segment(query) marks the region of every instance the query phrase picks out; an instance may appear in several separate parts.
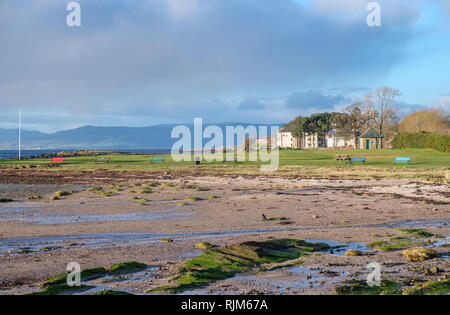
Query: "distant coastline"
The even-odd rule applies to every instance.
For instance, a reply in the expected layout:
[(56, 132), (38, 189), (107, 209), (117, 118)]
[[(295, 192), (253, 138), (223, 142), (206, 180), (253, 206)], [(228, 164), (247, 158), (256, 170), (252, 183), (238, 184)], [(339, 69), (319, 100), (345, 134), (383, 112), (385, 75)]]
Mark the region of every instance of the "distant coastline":
[[(172, 150), (168, 149), (114, 149), (110, 151), (118, 152), (140, 154), (161, 155), (166, 154), (170, 154)], [(32, 156), (39, 156), (43, 154), (56, 154), (60, 152), (73, 152), (77, 149), (70, 150), (64, 149), (46, 149), (48, 150), (42, 149), (44, 150), (22, 150), (21, 155), (24, 158), (28, 158)], [(18, 158), (18, 150), (0, 150), (0, 159), (13, 159)], [(100, 149), (98, 150), (104, 151), (104, 149)]]

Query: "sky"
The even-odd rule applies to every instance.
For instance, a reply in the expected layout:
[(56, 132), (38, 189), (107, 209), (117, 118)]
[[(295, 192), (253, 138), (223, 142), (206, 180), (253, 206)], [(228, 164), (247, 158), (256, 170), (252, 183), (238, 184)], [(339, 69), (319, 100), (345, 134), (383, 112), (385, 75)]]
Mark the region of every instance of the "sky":
[(69, 27), (66, 22), (68, 0), (0, 0), (0, 128), (17, 128), (17, 112), (21, 108), (24, 129), (52, 132), (87, 125), (110, 126), (145, 126), (170, 123), (191, 123), (196, 116), (207, 122), (287, 123), (298, 115), (307, 115), (317, 112), (338, 111), (347, 105), (362, 99), (365, 94), (382, 86), (389, 86), (400, 90), (399, 109), (402, 114), (424, 108), (450, 109), (450, 0), (379, 0), (381, 11), (381, 27), (369, 27), (366, 20), (369, 13), (366, 0), (81, 0), (81, 27)]

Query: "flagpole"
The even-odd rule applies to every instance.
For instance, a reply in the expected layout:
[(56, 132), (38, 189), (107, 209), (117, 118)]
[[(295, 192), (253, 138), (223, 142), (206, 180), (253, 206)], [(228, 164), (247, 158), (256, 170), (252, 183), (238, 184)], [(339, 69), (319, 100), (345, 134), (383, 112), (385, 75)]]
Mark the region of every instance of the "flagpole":
[(19, 108), (19, 141), (18, 145), (19, 147), (18, 146), (19, 152), (19, 160), (21, 160), (21, 111)]

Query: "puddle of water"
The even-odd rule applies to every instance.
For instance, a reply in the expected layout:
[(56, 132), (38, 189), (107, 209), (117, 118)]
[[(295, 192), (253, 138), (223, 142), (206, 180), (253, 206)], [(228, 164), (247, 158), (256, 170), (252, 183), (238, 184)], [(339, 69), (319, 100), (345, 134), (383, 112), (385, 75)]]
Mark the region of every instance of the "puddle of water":
[[(42, 203), (32, 202), (34, 203), (9, 203), (9, 206), (0, 207), (0, 212), (7, 212), (5, 213), (19, 211), (42, 210), (50, 210), (59, 209), (67, 207), (93, 206), (104, 205), (134, 205), (137, 201), (125, 201), (121, 202), (115, 201), (105, 201), (103, 202), (81, 202), (53, 205)], [(155, 201), (149, 201), (146, 203), (150, 203)]]
[(193, 214), (189, 212), (178, 212), (176, 207), (172, 207), (161, 211), (143, 212), (116, 214), (86, 214), (68, 215), (59, 213), (41, 213), (43, 212), (32, 213), (28, 212), (9, 214), (0, 214), (0, 221), (14, 221), (29, 222), (39, 224), (61, 224), (82, 223), (95, 222), (118, 221), (149, 221), (167, 219), (175, 219), (173, 218), (184, 219)]
[(368, 248), (364, 243), (341, 243), (333, 241), (327, 240), (309, 240), (306, 242), (315, 243), (324, 243), (330, 246), (332, 248), (327, 252), (331, 254), (342, 255), (340, 256), (345, 255), (345, 252), (351, 249), (352, 250), (358, 250), (362, 252), (365, 252), (370, 250), (369, 246)]
[(319, 269), (303, 267), (304, 266), (296, 266), (285, 269), (279, 269), (258, 274), (240, 274), (233, 277), (219, 282), (220, 285), (214, 284), (208, 287), (183, 292), (181, 295), (195, 295), (218, 294), (236, 294), (236, 291), (222, 292), (221, 287), (225, 288), (230, 286), (235, 288), (240, 286), (234, 284), (238, 282), (244, 283), (244, 287), (250, 287), (268, 289), (278, 292), (288, 292), (294, 289), (308, 289), (318, 287), (330, 282), (339, 282), (342, 278), (347, 276), (349, 272), (336, 270), (329, 270), (325, 274)]
[(158, 272), (157, 269), (161, 266), (151, 266), (144, 270), (132, 273), (119, 275), (116, 276), (112, 275), (107, 275), (98, 279), (93, 280), (83, 283), (87, 285), (93, 286), (93, 288), (82, 293), (83, 294), (91, 295), (104, 290), (110, 290), (126, 292), (130, 293), (134, 293), (134, 291), (138, 286), (140, 282), (144, 282), (149, 280), (153, 280)]
[[(83, 246), (90, 247), (115, 246), (118, 244), (123, 245), (140, 245), (158, 241), (164, 238), (170, 238), (175, 240), (186, 239), (194, 239), (217, 238), (243, 235), (281, 232), (314, 230), (323, 229), (331, 230), (335, 228), (317, 227), (300, 227), (296, 228), (286, 228), (264, 229), (201, 232), (181, 233), (110, 233), (84, 234), (64, 236), (35, 237), (29, 238), (20, 238), (0, 239), (0, 255), (20, 252), (21, 248), (26, 247), (33, 251), (39, 250), (48, 246), (64, 246), (74, 242), (83, 244)], [(311, 241), (314, 242), (323, 242), (333, 247), (333, 254), (342, 255), (349, 249), (359, 250), (363, 252), (369, 249), (362, 243), (340, 243), (323, 240)], [(391, 224), (398, 226), (404, 226), (398, 222), (395, 222)], [(336, 227), (336, 229), (349, 228), (347, 227)], [(423, 220), (425, 223), (431, 220)]]
[(440, 219), (427, 219), (409, 220), (405, 220), (392, 222), (381, 224), (375, 225), (371, 225), (370, 227), (393, 228), (437, 228), (446, 227), (450, 226), (450, 218), (444, 218)]

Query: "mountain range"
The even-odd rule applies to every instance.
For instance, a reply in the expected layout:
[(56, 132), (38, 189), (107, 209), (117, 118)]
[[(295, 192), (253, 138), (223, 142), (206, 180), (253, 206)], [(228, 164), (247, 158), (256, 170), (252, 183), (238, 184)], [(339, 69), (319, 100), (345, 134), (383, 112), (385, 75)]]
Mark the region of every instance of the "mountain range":
[[(22, 149), (94, 149), (101, 149), (105, 148), (114, 149), (170, 149), (178, 139), (172, 139), (171, 134), (174, 127), (179, 126), (175, 124), (167, 124), (144, 127), (115, 127), (85, 126), (73, 129), (60, 131), (53, 133), (45, 133), (38, 131), (21, 130)], [(5, 150), (17, 149), (18, 144), (18, 129), (0, 129), (0, 149)], [(242, 123), (235, 122), (231, 123), (225, 123), (211, 124), (220, 127), (225, 136), (226, 126), (241, 126), (245, 128), (251, 125), (257, 128), (268, 125), (260, 124)], [(192, 138), (193, 136), (193, 124), (185, 124), (191, 131)], [(277, 126), (281, 129), (285, 125), (276, 123), (269, 126)], [(203, 130), (210, 124), (204, 123)], [(209, 140), (204, 139), (204, 144)]]

